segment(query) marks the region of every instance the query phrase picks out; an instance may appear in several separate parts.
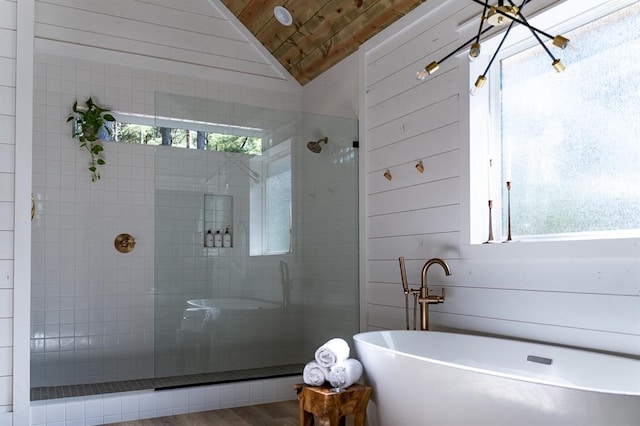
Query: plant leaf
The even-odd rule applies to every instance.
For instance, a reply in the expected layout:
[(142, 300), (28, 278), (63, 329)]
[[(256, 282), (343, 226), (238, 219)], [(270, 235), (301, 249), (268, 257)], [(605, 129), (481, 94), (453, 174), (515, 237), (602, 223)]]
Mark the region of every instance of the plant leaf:
[(98, 157), (100, 152), (104, 151), (104, 147), (100, 143), (96, 143), (99, 139), (99, 135), (103, 127), (109, 135), (112, 135), (112, 130), (107, 126), (105, 126), (105, 122), (112, 122), (116, 121), (115, 117), (111, 114), (106, 114), (109, 110), (96, 105), (90, 96), (85, 103), (88, 108), (80, 110), (77, 106), (77, 100), (73, 105), (72, 110), (74, 114), (67, 118), (67, 123), (75, 118), (77, 123), (74, 127), (74, 133), (77, 129), (79, 131), (72, 136), (78, 138), (80, 142), (80, 147), (86, 148), (89, 152), (91, 156), (90, 167), (87, 168), (92, 172), (91, 181), (95, 182), (101, 178), (97, 171), (97, 166), (106, 164), (105, 160)]

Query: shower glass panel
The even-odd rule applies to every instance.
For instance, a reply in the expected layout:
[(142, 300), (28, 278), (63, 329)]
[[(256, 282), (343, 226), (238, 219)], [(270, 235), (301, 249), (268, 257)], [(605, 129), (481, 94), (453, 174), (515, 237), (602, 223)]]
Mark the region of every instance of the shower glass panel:
[[(301, 373), (304, 364), (312, 359), (315, 349), (330, 337), (341, 336), (348, 339), (359, 331), (358, 292), (357, 148), (352, 147), (357, 135), (357, 120), (285, 111), (158, 93), (156, 97), (156, 126), (167, 129), (187, 129), (197, 131), (201, 149), (175, 149), (168, 146), (157, 146), (155, 161), (155, 374), (158, 388), (278, 376)], [(230, 135), (223, 151), (212, 150), (209, 133)], [(248, 138), (261, 141), (260, 154), (244, 152), (243, 144)], [(319, 150), (307, 149), (308, 142), (324, 139)], [(224, 237), (207, 238), (208, 231)]]

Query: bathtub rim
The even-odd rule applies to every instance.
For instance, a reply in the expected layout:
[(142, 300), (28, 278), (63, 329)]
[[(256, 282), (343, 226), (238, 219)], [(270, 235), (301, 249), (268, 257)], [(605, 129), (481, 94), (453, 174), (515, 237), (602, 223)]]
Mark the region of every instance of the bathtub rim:
[(429, 333), (443, 335), (453, 335), (489, 341), (512, 342), (539, 348), (550, 348), (554, 350), (583, 352), (600, 357), (608, 357), (640, 363), (639, 359), (593, 351), (586, 348), (571, 348), (558, 345), (527, 341), (515, 338), (490, 336), (442, 331), (400, 330), (377, 330), (361, 332), (354, 335), (353, 338), (356, 349), (358, 344), (369, 346), (377, 350), (385, 351), (405, 357), (457, 369), (467, 370), (476, 373), (550, 386), (562, 387), (567, 389), (606, 394), (636, 397), (640, 397), (640, 385), (637, 391), (629, 391), (578, 385), (570, 382), (565, 383), (503, 372), (490, 370), (442, 360), (430, 357), (404, 352), (363, 339), (365, 335), (384, 334), (412, 334)]

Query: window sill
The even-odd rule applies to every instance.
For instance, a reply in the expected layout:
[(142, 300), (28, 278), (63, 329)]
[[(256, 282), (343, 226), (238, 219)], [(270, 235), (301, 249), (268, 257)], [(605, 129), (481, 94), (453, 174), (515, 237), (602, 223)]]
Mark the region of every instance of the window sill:
[(631, 233), (627, 232), (624, 236), (613, 238), (610, 232), (607, 237), (594, 238), (593, 235), (589, 238), (552, 238), (548, 236), (537, 238), (516, 238), (508, 242), (499, 242), (484, 244), (461, 244), (461, 258), (497, 258), (510, 259), (525, 258), (532, 259), (537, 258), (541, 259), (552, 258), (583, 258), (640, 257), (640, 236), (638, 232)]

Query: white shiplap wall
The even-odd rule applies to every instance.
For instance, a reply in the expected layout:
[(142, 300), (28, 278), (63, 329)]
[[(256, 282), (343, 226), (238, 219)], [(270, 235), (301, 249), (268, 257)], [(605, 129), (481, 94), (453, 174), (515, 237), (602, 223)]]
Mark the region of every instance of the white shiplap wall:
[(0, 424), (11, 423), (12, 396), (13, 352), (13, 295), (14, 239), (14, 212), (15, 132), (15, 91), (17, 3), (15, 1), (1, 0), (0, 5)]
[[(398, 263), (398, 256), (405, 256), (409, 285), (419, 288), (421, 267), (431, 257), (445, 258), (454, 274), (447, 278), (437, 266), (429, 270), (430, 287), (446, 287), (447, 302), (431, 307), (431, 328), (448, 328), (472, 332), (496, 334), (636, 355), (640, 355), (640, 242), (636, 239), (607, 241), (516, 243), (508, 245), (469, 245), (470, 198), (469, 146), (469, 73), (466, 59), (451, 58), (442, 64), (440, 71), (423, 82), (415, 80), (415, 72), (433, 59), (439, 59), (463, 41), (472, 37), (474, 28), (460, 26), (480, 9), (468, 3), (435, 0), (426, 3), (367, 43), (360, 49), (361, 91), (360, 111), (364, 182), (364, 217), (361, 224), (364, 253), (363, 284), (366, 329), (404, 328), (404, 300)], [(425, 174), (418, 173), (414, 167), (419, 160), (424, 164)], [(382, 176), (388, 169), (393, 178), (390, 182)], [(555, 3), (548, 1), (538, 7)]]
[(359, 81), (358, 68), (358, 53), (356, 52), (346, 58), (304, 86), (302, 97), (302, 112), (349, 118), (358, 118), (359, 107), (358, 102), (358, 85)]
[[(244, 28), (219, 0), (188, 0), (177, 2), (165, 0), (111, 0), (107, 2), (96, 0), (36, 0), (36, 36), (39, 45), (51, 53), (80, 56), (86, 59), (105, 60), (117, 59), (119, 63), (136, 66), (152, 66), (156, 69), (168, 72), (189, 73), (199, 76), (237, 82), (241, 80), (256, 82), (280, 89), (300, 86), (250, 33)], [(95, 46), (101, 48), (100, 53), (96, 52)]]

